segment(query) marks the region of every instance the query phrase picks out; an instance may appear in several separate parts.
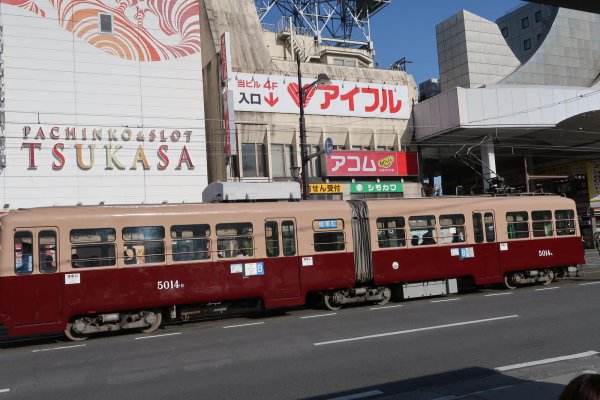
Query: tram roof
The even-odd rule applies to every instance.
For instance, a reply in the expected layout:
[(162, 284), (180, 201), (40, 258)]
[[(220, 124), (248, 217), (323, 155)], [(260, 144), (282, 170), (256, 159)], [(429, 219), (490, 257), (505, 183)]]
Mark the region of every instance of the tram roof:
[[(217, 203), (157, 204), (125, 205), (94, 205), (45, 207), (19, 210), (11, 212), (0, 217), (5, 222), (11, 221), (16, 224), (19, 219), (27, 219), (46, 218), (56, 220), (61, 220), (73, 218), (115, 218), (138, 215), (164, 215), (224, 214), (244, 212), (259, 214), (290, 212), (297, 213), (300, 209), (307, 213), (315, 212), (321, 215), (325, 212), (333, 212), (348, 208), (347, 202), (326, 200), (319, 201), (287, 202)], [(529, 209), (533, 204), (540, 207), (556, 208), (560, 204), (567, 208), (575, 206), (572, 200), (559, 196), (523, 196), (449, 196), (422, 198), (384, 199), (366, 199), (367, 206), (374, 211), (378, 210), (389, 209), (392, 205), (417, 210), (439, 210), (445, 207), (477, 209), (495, 208), (502, 205), (501, 209), (516, 209), (526, 205)]]

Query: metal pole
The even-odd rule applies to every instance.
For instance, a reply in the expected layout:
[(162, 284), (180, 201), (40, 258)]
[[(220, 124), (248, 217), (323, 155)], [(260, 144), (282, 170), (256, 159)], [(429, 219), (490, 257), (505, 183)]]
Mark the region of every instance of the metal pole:
[(302, 86), (301, 63), (299, 52), (296, 52), (298, 79), (299, 109), (300, 115), (299, 120), (300, 138), (301, 170), (302, 192), (302, 199), (307, 201), (309, 192), (308, 171), (307, 142), (304, 112), (304, 105), (305, 91)]

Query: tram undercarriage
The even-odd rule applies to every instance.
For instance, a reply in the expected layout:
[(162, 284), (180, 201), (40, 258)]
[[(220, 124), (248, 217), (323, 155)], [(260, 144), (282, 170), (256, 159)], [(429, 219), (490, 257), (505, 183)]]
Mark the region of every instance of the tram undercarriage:
[(148, 311), (111, 313), (78, 317), (69, 322), (64, 332), (69, 339), (75, 341), (79, 341), (87, 339), (89, 335), (102, 332), (109, 332), (128, 329), (138, 329), (143, 332), (149, 333), (155, 331), (162, 324), (162, 313), (158, 310), (150, 310)]
[(504, 287), (508, 289), (515, 289), (520, 286), (539, 283), (543, 285), (549, 285), (556, 278), (561, 278), (573, 276), (582, 277), (584, 273), (582, 265), (578, 265), (574, 266), (568, 266), (555, 268), (537, 269), (523, 271), (507, 272), (504, 277)]

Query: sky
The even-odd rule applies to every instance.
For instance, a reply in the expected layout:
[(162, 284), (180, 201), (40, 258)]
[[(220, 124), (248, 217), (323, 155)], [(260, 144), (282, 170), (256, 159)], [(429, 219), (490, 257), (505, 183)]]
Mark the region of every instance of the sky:
[(390, 4), (374, 15), (371, 19), (371, 35), (376, 53), (375, 60), (380, 68), (389, 68), (393, 62), (404, 57), (413, 63), (407, 64), (407, 71), (413, 75), (417, 84), (430, 78), (439, 78), (435, 26), (449, 17), (464, 9), (492, 21), (527, 3), (516, 0), (391, 0)]

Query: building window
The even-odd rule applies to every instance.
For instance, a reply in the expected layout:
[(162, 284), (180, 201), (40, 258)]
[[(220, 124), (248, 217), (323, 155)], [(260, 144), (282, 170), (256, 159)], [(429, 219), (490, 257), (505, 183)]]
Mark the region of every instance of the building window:
[(103, 33), (108, 33), (112, 34), (113, 32), (113, 16), (110, 14), (99, 13), (100, 27), (100, 32)]
[(243, 177), (265, 177), (266, 163), (265, 159), (266, 157), (264, 144), (259, 143), (242, 143), (242, 159)]
[[(320, 177), (321, 175), (321, 156), (315, 156), (309, 160), (309, 166), (308, 170), (309, 174), (309, 177)], [(308, 155), (314, 154), (319, 152), (319, 146), (309, 146), (308, 151)]]
[(524, 17), (523, 19), (522, 17), (522, 29), (525, 29), (529, 27), (529, 21), (528, 17)]
[(508, 26), (507, 28), (506, 26), (502, 28), (501, 31), (502, 34), (504, 38), (508, 37)]
[(542, 14), (541, 10), (539, 10), (535, 12), (535, 19), (536, 23), (538, 23), (542, 21)]
[(291, 168), (294, 164), (294, 160), (293, 153), (291, 145), (277, 144), (271, 144), (271, 159), (272, 171), (273, 177), (291, 177)]
[(334, 58), (332, 64), (334, 65), (343, 66), (356, 67), (357, 63), (356, 60), (347, 59), (339, 58)]
[(523, 44), (525, 52), (526, 51), (531, 49), (531, 39), (525, 39)]

